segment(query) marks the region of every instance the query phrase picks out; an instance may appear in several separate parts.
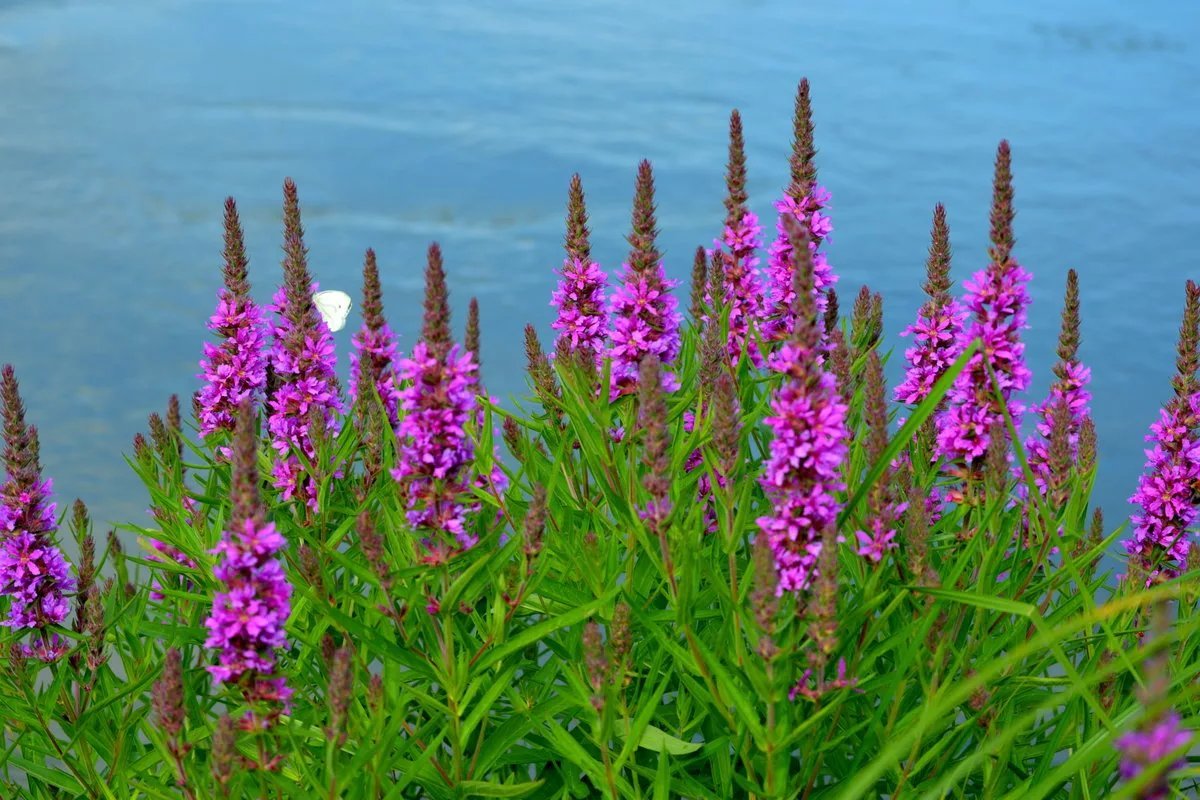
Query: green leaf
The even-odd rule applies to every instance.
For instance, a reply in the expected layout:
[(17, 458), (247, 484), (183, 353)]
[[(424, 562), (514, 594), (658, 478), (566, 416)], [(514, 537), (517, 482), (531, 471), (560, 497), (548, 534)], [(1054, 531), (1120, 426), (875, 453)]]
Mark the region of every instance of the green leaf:
[[(694, 752), (703, 747), (703, 743), (687, 742), (671, 735), (653, 725), (646, 725), (637, 743), (639, 747), (655, 752), (665, 752), (671, 755), (682, 755)], [(624, 737), (629, 733), (629, 725), (623, 721), (618, 726), (619, 733)]]
[(469, 796), (498, 797), (520, 797), (528, 794), (544, 784), (543, 780), (518, 784), (505, 785), (469, 780), (461, 782), (458, 786)]
[(1037, 614), (1037, 608), (1031, 604), (1000, 597), (939, 588), (910, 586), (910, 590), (980, 608), (1016, 615), (1030, 619), (1034, 618)]

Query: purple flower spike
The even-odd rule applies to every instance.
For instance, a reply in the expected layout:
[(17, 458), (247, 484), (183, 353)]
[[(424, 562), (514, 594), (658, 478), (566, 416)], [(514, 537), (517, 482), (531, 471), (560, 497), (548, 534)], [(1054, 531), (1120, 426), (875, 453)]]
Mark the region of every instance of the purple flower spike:
[[(271, 398), (268, 425), (278, 457), (273, 468), (274, 486), (282, 491), (283, 499), (301, 498), (311, 510), (317, 511), (318, 481), (307, 472), (300, 459), (300, 453), (311, 463), (316, 455), (317, 437), (336, 434), (339, 414), (345, 411), (338, 393), (335, 369), (336, 361), (331, 333), (311, 300), (318, 288), (308, 271), (295, 184), (289, 179), (285, 182), (285, 236), (284, 285), (275, 293), (270, 310), (278, 316), (272, 329), (271, 364), (281, 383)], [(319, 431), (310, 430), (314, 421), (324, 428)]]
[(793, 224), (790, 230), (799, 249), (794, 249), (796, 297), (794, 337), (770, 357), (769, 366), (785, 378), (770, 402), (771, 414), (764, 420), (773, 433), (762, 482), (772, 506), (772, 513), (757, 519), (772, 551), (779, 577), (778, 593), (805, 590), (814, 579), (824, 531), (835, 523), (839, 505), (834, 493), (845, 489), (839, 474), (847, 452), (847, 406), (839, 394), (835, 378), (820, 365), (820, 335), (812, 292), (812, 268), (803, 225)]
[[(407, 519), (414, 528), (428, 530), (452, 538), (459, 549), (468, 549), (476, 543), (476, 537), (466, 529), (467, 514), (474, 508), (463, 501), (470, 493), (473, 446), (466, 434), (466, 427), (475, 411), (477, 384), (474, 363), (470, 354), (452, 344), (443, 361), (422, 341), (417, 342), (411, 357), (400, 360), (401, 406), (405, 413), (398, 430), (400, 442), (399, 464), (391, 473), (401, 486), (401, 492), (408, 509)], [(443, 552), (447, 541), (430, 542), (432, 550)]]
[(813, 295), (819, 317), (824, 314), (828, 304), (827, 291), (839, 281), (819, 247), (832, 231), (831, 221), (823, 213), (830, 200), (829, 192), (822, 186), (814, 185), (806, 194), (796, 197), (789, 194), (775, 204), (779, 216), (777, 222), (777, 236), (769, 251), (768, 274), (770, 286), (771, 312), (766, 336), (773, 340), (786, 339), (791, 334), (796, 321), (792, 309), (795, 302), (792, 246), (787, 233), (787, 224), (790, 219), (805, 225), (809, 232), (808, 246), (812, 254), (813, 274)]
[[(216, 651), (217, 663), (207, 668), (217, 682), (242, 685), (249, 701), (286, 705), (291, 693), (283, 679), (276, 675), (275, 650), (288, 645), (284, 627), (290, 612), (291, 587), (278, 554), (286, 547), (286, 541), (272, 523), (264, 520), (262, 506), (258, 496), (257, 443), (254, 427), (254, 412), (247, 401), (239, 409), (234, 456), (233, 512), (230, 524), (212, 553), (217, 556), (213, 576), (224, 585), (214, 596), (211, 613), (204, 623), (209, 632), (204, 645)], [(270, 725), (275, 710), (259, 720), (263, 726)]]
[(20, 646), (24, 655), (48, 662), (57, 660), (66, 650), (46, 628), (63, 623), (70, 611), (66, 596), (77, 588), (68, 563), (53, 540), (56, 527), (55, 504), (49, 500), (53, 483), (41, 475), (37, 429), (26, 423), (18, 385), (12, 365), (5, 365), (0, 372), (0, 402), (3, 419), (5, 481), (0, 487), (0, 594), (10, 598), (9, 617), (0, 624), (15, 629), (32, 629), (36, 631), (33, 644)]
[(1148, 471), (1142, 476), (1130, 502), (1141, 507), (1141, 513), (1132, 517), (1133, 535), (1123, 543), (1131, 558), (1149, 578), (1160, 572), (1169, 577), (1177, 575), (1187, 560), (1190, 548), (1189, 528), (1196, 519), (1200, 497), (1200, 398), (1196, 377), (1197, 354), (1200, 349), (1200, 286), (1188, 280), (1186, 291), (1186, 304), (1178, 345), (1177, 373), (1173, 381), (1175, 391), (1146, 438), (1154, 446), (1146, 451)]
[[(725, 201), (726, 212), (725, 227), (722, 238), (715, 241), (716, 249), (707, 253), (711, 257), (720, 252), (724, 268), (724, 299), (729, 307), (728, 330), (728, 351), (731, 362), (735, 365), (745, 352), (755, 367), (763, 366), (763, 356), (750, 329), (762, 319), (766, 309), (763, 287), (757, 268), (759, 261), (756, 252), (762, 247), (761, 226), (757, 216), (747, 208), (745, 147), (740, 113), (736, 109), (730, 114), (729, 153), (726, 171), (727, 194)], [(704, 299), (711, 309), (715, 304), (710, 291)]]
[(605, 289), (607, 285), (607, 276), (596, 262), (573, 258), (565, 260), (558, 287), (553, 294), (552, 304), (559, 312), (551, 327), (560, 332), (556, 339), (556, 348), (564, 342), (568, 351), (578, 353), (599, 366), (603, 357), (608, 325), (607, 311), (605, 307)]
[[(636, 389), (641, 361), (651, 353), (656, 354), (664, 367), (670, 365), (679, 353), (682, 316), (677, 310), (677, 299), (669, 292), (678, 282), (666, 279), (660, 255), (655, 244), (657, 233), (654, 211), (654, 190), (652, 170), (649, 161), (642, 161), (639, 166), (634, 203), (629, 260), (621, 265), (620, 283), (611, 300), (610, 316), (613, 325), (610, 354), (612, 358), (611, 382), (613, 397), (630, 393)], [(663, 372), (662, 389), (669, 392), (679, 387), (673, 373)]]
[[(611, 312), (614, 325), (611, 335), (613, 397), (632, 392), (637, 384), (640, 362), (649, 354), (656, 354), (664, 365), (674, 361), (680, 349), (679, 326), (683, 317), (677, 312), (677, 300), (670, 292), (677, 282), (666, 279), (660, 262), (649, 275), (638, 274), (630, 264), (624, 263), (620, 277), (621, 284), (613, 294)], [(663, 373), (663, 390), (670, 392), (678, 388), (678, 381), (672, 373)]]
[(1115, 746), (1122, 755), (1119, 770), (1121, 777), (1127, 780), (1134, 779), (1147, 769), (1157, 765), (1173, 753), (1184, 752), (1170, 764), (1158, 767), (1159, 778), (1151, 782), (1139, 796), (1148, 800), (1164, 800), (1171, 794), (1168, 779), (1169, 773), (1186, 765), (1186, 748), (1192, 739), (1192, 732), (1183, 727), (1177, 713), (1169, 712), (1146, 729), (1125, 734), (1115, 741)]
[(363, 326), (352, 338), (351, 367), (349, 393), (352, 404), (358, 400), (361, 385), (365, 383), (372, 386), (382, 401), (393, 430), (399, 425), (398, 408), (400, 394), (394, 367), (397, 355), (397, 338), (383, 316), (381, 289), (376, 256), (371, 248), (365, 254), (363, 295)]
[(200, 433), (204, 437), (218, 430), (232, 431), (234, 427), (234, 412), (244, 398), (257, 400), (266, 386), (265, 330), (262, 311), (250, 297), (242, 230), (233, 198), (227, 198), (225, 205), (225, 249), (224, 286), (218, 294), (217, 307), (207, 326), (222, 339), (220, 343), (205, 342), (203, 348), (204, 357), (200, 362), (203, 372), (198, 376), (205, 381), (198, 396)]
[[(971, 320), (961, 339), (963, 346), (977, 338), (983, 342), (949, 393), (949, 408), (938, 419), (938, 443), (940, 455), (957, 466), (951, 469), (975, 468), (987, 451), (993, 429), (1003, 431), (1005, 405), (1017, 428), (1024, 408), (1012, 397), (1028, 388), (1031, 374), (1024, 361), (1024, 345), (1020, 340), (1020, 331), (1026, 327), (1026, 314), (1029, 298), (1026, 286), (1032, 276), (1011, 257), (1013, 212), (1009, 145), (1002, 140), (997, 154), (992, 217), (992, 242), (989, 266), (964, 283), (967, 307)], [(989, 366), (1000, 389), (1003, 406), (995, 401)]]
[(913, 335), (913, 345), (905, 350), (905, 358), (908, 365), (904, 381), (895, 388), (895, 398), (900, 402), (915, 406), (929, 396), (935, 383), (961, 354), (961, 336), (964, 311), (950, 295), (950, 253), (949, 234), (944, 206), (938, 204), (935, 209), (931, 244), (927, 266), (927, 280), (924, 288), (929, 298), (920, 311), (916, 321), (903, 331), (902, 335)]
[(585, 202), (580, 176), (576, 174), (572, 178), (569, 191), (567, 223), (566, 256), (559, 283), (550, 303), (559, 311), (552, 327), (559, 332), (555, 344), (556, 353), (560, 348), (581, 355), (585, 363), (594, 363), (599, 367), (603, 358), (609, 323), (607, 313), (605, 295), (607, 276), (590, 256), (590, 245)]
[[(1090, 370), (1079, 361), (1077, 355), (1080, 333), (1078, 277), (1074, 269), (1068, 271), (1066, 293), (1058, 351), (1059, 360), (1054, 368), (1055, 380), (1045, 401), (1035, 406), (1033, 410), (1037, 417), (1036, 434), (1025, 441), (1029, 464), (1040, 493), (1045, 497), (1055, 479), (1051, 455), (1052, 420), (1056, 410), (1065, 405), (1069, 422), (1067, 426), (1067, 455), (1072, 463), (1077, 459), (1079, 451), (1079, 438), (1091, 396), (1086, 387), (1090, 379)], [(1021, 489), (1024, 494), (1026, 488), (1022, 482)]]

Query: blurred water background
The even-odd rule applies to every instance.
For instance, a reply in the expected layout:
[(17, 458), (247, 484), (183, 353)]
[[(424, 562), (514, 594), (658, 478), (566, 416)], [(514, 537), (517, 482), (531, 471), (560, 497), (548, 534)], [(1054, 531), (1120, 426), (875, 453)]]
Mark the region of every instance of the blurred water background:
[[(1169, 387), (1184, 280), (1199, 273), (1195, 242), (1200, 229), (1200, 4), (1073, 1), (846, 3), (683, 0), (440, 0), (428, 3), (154, 0), (0, 1), (0, 361), (14, 363), (60, 504), (82, 496), (99, 520), (145, 520), (146, 497), (122, 457), (150, 411), (163, 410), (169, 393), (189, 397), (220, 278), (222, 200), (235, 195), (246, 231), (256, 297), (265, 301), (279, 281), (281, 182), (292, 175), (299, 187), (312, 269), (323, 287), (358, 293), (363, 250), (378, 250), (388, 317), (408, 349), (417, 335), (425, 247), (436, 238), (444, 247), (458, 329), (472, 294), (482, 303), (484, 378), (502, 399), (524, 390), (521, 327), (530, 320), (550, 342), (552, 270), (560, 264), (566, 186), (573, 171), (582, 173), (592, 220), (594, 254), (611, 274), (624, 254), (635, 165), (645, 156), (656, 166), (661, 240), (671, 274), (685, 280), (695, 247), (719, 234), (728, 112), (739, 107), (746, 125), (752, 207), (772, 225), (771, 204), (786, 183), (793, 94), (801, 75), (812, 80), (821, 181), (832, 191), (835, 232), (829, 250), (845, 308), (863, 282), (883, 293), (889, 344), (918, 308), (932, 206), (948, 205), (957, 282), (985, 264), (992, 159), (1000, 137), (1013, 142), (1019, 260), (1035, 273), (1028, 352), (1039, 400), (1049, 383), (1064, 276), (1070, 266), (1082, 274), (1084, 360), (1091, 365), (1101, 452), (1097, 499), (1119, 521), (1143, 463), (1143, 437)], [(337, 340), (344, 373), (358, 310)]]

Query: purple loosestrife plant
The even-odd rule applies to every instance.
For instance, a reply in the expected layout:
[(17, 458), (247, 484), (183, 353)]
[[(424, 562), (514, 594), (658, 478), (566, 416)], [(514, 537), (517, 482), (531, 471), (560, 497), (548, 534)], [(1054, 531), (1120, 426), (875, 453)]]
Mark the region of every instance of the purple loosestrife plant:
[(1051, 455), (1052, 419), (1058, 407), (1065, 405), (1068, 413), (1067, 443), (1069, 460), (1074, 463), (1078, 456), (1080, 431), (1089, 412), (1088, 404), (1092, 396), (1086, 387), (1090, 379), (1090, 369), (1082, 364), (1078, 358), (1080, 331), (1078, 276), (1074, 269), (1068, 271), (1062, 322), (1057, 352), (1058, 361), (1054, 367), (1055, 379), (1051, 386), (1047, 399), (1032, 409), (1037, 418), (1035, 435), (1029, 437), (1025, 444), (1030, 468), (1034, 475), (1039, 492), (1045, 496), (1054, 480)]
[(0, 372), (0, 403), (3, 415), (5, 481), (0, 490), (0, 594), (10, 599), (8, 618), (1, 623), (8, 628), (34, 630), (34, 642), (19, 648), (22, 655), (48, 662), (56, 661), (65, 653), (66, 645), (49, 628), (63, 624), (70, 611), (67, 595), (76, 589), (70, 566), (53, 540), (56, 525), (55, 504), (50, 501), (51, 480), (42, 478), (37, 428), (27, 424), (15, 374), (11, 365), (5, 365)]
[(839, 472), (847, 452), (847, 407), (839, 395), (835, 378), (820, 365), (820, 335), (812, 287), (812, 250), (808, 247), (807, 232), (801, 222), (788, 223), (793, 245), (796, 307), (792, 338), (770, 357), (769, 367), (785, 377), (770, 401), (770, 415), (763, 420), (773, 433), (762, 481), (773, 511), (757, 520), (773, 554), (779, 577), (778, 591), (802, 591), (810, 586), (821, 551), (823, 531), (834, 524), (840, 506), (834, 493), (844, 489)]
[(362, 385), (371, 386), (382, 402), (393, 431), (399, 425), (398, 408), (400, 395), (395, 368), (397, 353), (397, 338), (383, 316), (382, 294), (375, 252), (369, 248), (365, 254), (363, 272), (363, 326), (352, 338), (351, 365), (349, 395), (352, 403), (358, 402)]
[[(727, 214), (722, 238), (715, 241), (716, 248), (711, 255), (724, 259), (724, 295), (729, 305), (728, 320), (728, 356), (735, 365), (745, 352), (754, 366), (763, 366), (763, 356), (751, 330), (763, 316), (766, 308), (762, 284), (757, 268), (759, 260), (755, 253), (762, 247), (761, 226), (757, 216), (747, 208), (746, 165), (742, 124), (739, 112), (735, 110), (731, 113), (729, 131), (729, 153), (726, 171), (727, 193), (725, 203)], [(706, 299), (709, 307), (714, 307), (711, 293)]]
[(1123, 543), (1133, 564), (1150, 578), (1160, 572), (1168, 576), (1176, 576), (1187, 560), (1190, 548), (1189, 529), (1197, 516), (1197, 504), (1200, 499), (1200, 401), (1196, 374), (1200, 341), (1200, 286), (1189, 280), (1186, 289), (1186, 304), (1178, 342), (1177, 373), (1173, 380), (1174, 394), (1163, 409), (1146, 439), (1154, 445), (1147, 451), (1146, 469), (1130, 502), (1140, 507), (1141, 513), (1132, 517), (1133, 535)]
[(281, 708), (286, 708), (292, 693), (284, 677), (277, 675), (276, 650), (288, 646), (285, 625), (290, 612), (291, 587), (279, 556), (287, 544), (272, 522), (266, 521), (258, 491), (257, 446), (254, 412), (247, 400), (239, 410), (234, 452), (233, 509), (228, 527), (212, 552), (217, 557), (213, 575), (223, 586), (214, 596), (211, 613), (204, 623), (209, 632), (204, 645), (215, 652), (217, 663), (206, 667), (218, 683), (237, 684), (254, 709), (248, 727), (270, 727)]
[(557, 318), (551, 325), (558, 333), (554, 348), (564, 347), (567, 351), (581, 355), (584, 363), (593, 363), (599, 368), (604, 355), (609, 323), (605, 295), (607, 276), (597, 263), (591, 259), (589, 235), (585, 202), (580, 176), (576, 174), (572, 178), (569, 190), (566, 243), (566, 258), (560, 274), (561, 278), (550, 302), (557, 310)]
[[(896, 533), (908, 504), (895, 498), (896, 467), (890, 465), (870, 488), (867, 506), (868, 513), (864, 528), (855, 533), (859, 547), (855, 553), (879, 564), (887, 552), (897, 548)], [(868, 428), (866, 450), (868, 467), (883, 459), (888, 443), (888, 418), (885, 381), (882, 361), (876, 349), (868, 350), (865, 383), (864, 417)]]
[(224, 287), (219, 291), (217, 308), (207, 327), (221, 338), (220, 343), (204, 342), (204, 357), (200, 363), (204, 383), (198, 395), (199, 410), (198, 417), (200, 434), (205, 437), (218, 430), (233, 431), (235, 411), (243, 399), (250, 398), (256, 403), (266, 386), (267, 357), (265, 350), (265, 329), (262, 311), (251, 299), (243, 234), (234, 199), (230, 196), (225, 202), (224, 235)]
[(805, 225), (813, 275), (811, 290), (819, 318), (824, 314), (828, 302), (827, 293), (839, 280), (819, 247), (832, 231), (832, 224), (824, 211), (830, 200), (829, 192), (816, 182), (815, 151), (808, 79), (802, 79), (798, 86), (793, 123), (794, 133), (791, 159), (791, 181), (782, 199), (774, 205), (779, 213), (776, 224), (777, 235), (769, 250), (768, 272), (770, 305), (765, 337), (774, 341), (784, 341), (791, 335), (795, 322), (794, 279), (794, 259), (789, 227), (792, 220)]
[[(1028, 387), (1032, 375), (1024, 362), (1024, 345), (1020, 340), (1020, 330), (1026, 327), (1026, 311), (1029, 301), (1026, 285), (1031, 277), (1011, 256), (1012, 245), (1013, 200), (1010, 151), (1007, 141), (1001, 141), (996, 159), (988, 267), (964, 283), (970, 322), (963, 334), (962, 345), (978, 339), (982, 344), (949, 392), (949, 405), (938, 421), (938, 450), (949, 464), (948, 472), (964, 478), (977, 470), (987, 451), (992, 431), (1002, 431), (1005, 405), (1018, 428), (1023, 407), (1012, 397)], [(1001, 399), (997, 401), (988, 367), (995, 375)], [(959, 491), (947, 494), (953, 500), (963, 499)]]
[(430, 534), (422, 541), (433, 560), (444, 560), (455, 550), (465, 550), (476, 544), (476, 536), (467, 529), (468, 514), (478, 506), (470, 502), (474, 449), (466, 430), (475, 412), (477, 388), (477, 368), (470, 352), (464, 351), (450, 340), (448, 298), (440, 248), (436, 243), (429, 247), (426, 277), (426, 311), (422, 335), (409, 358), (402, 358), (399, 367), (401, 382), (400, 404), (404, 412), (398, 431), (400, 451), (392, 476), (400, 485), (408, 522), (415, 529)]
[[(611, 321), (612, 393), (614, 397), (630, 393), (636, 388), (641, 360), (651, 353), (657, 355), (664, 368), (669, 367), (679, 353), (681, 316), (677, 310), (677, 301), (670, 291), (677, 283), (665, 277), (660, 255), (655, 244), (657, 233), (655, 217), (653, 176), (650, 163), (644, 160), (639, 164), (632, 219), (632, 232), (628, 239), (631, 249), (628, 261), (622, 264), (619, 285), (611, 299)], [(670, 392), (679, 387), (673, 372), (663, 371), (663, 390)]]
[(924, 290), (929, 298), (922, 307), (915, 322), (904, 330), (901, 335), (913, 335), (913, 345), (904, 351), (907, 368), (904, 380), (895, 389), (895, 400), (911, 406), (917, 405), (931, 393), (933, 386), (960, 354), (963, 310), (950, 293), (950, 276), (951, 254), (945, 208), (939, 203), (935, 208)]
[[(335, 372), (336, 359), (331, 333), (313, 303), (312, 296), (318, 287), (309, 274), (295, 184), (289, 178), (284, 185), (285, 258), (283, 263), (284, 285), (276, 292), (271, 309), (277, 316), (272, 332), (271, 364), (280, 384), (270, 399), (269, 429), (277, 455), (273, 470), (274, 486), (281, 490), (284, 499), (301, 499), (311, 511), (317, 511), (319, 478), (309, 472), (300, 457), (311, 464), (315, 458), (317, 438), (336, 431), (338, 415), (344, 411), (338, 390)], [(323, 431), (310, 430), (314, 422), (323, 427)]]

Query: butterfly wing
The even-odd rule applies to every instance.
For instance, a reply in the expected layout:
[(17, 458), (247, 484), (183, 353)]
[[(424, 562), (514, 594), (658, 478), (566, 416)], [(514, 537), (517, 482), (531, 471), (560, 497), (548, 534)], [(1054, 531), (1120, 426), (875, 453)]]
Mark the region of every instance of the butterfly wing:
[(346, 322), (352, 303), (350, 296), (344, 292), (336, 290), (325, 290), (313, 294), (313, 300), (314, 304), (330, 330), (335, 332), (342, 329)]

